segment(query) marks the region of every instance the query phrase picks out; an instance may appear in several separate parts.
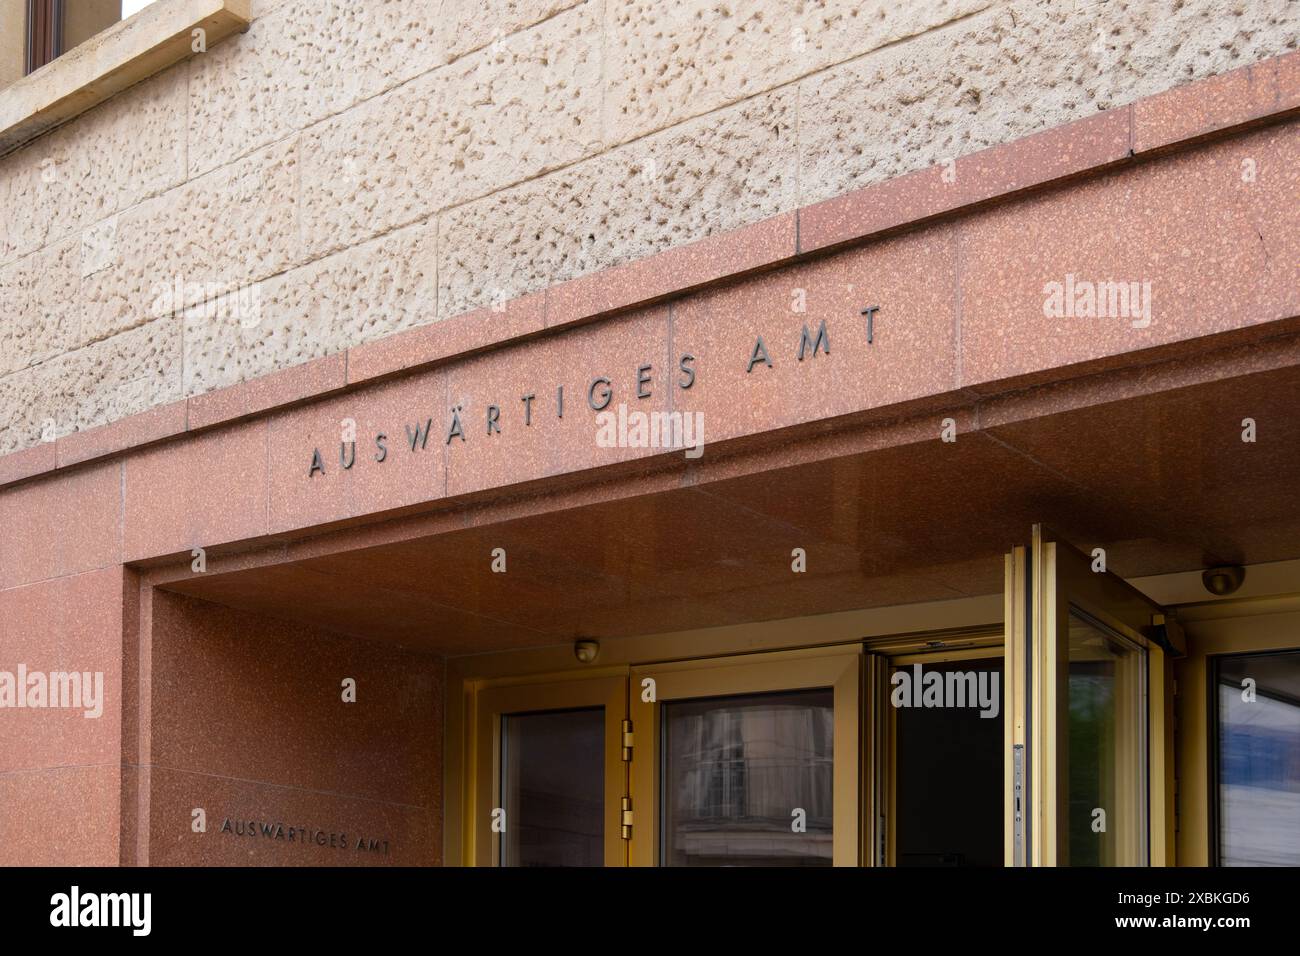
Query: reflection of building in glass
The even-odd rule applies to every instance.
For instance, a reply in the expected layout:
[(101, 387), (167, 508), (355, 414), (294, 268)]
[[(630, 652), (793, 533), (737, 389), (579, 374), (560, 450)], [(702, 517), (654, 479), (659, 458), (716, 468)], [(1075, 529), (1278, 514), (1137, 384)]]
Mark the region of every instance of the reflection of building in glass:
[[(832, 856), (833, 756), (833, 712), (831, 691), (808, 692), (669, 705), (666, 722), (668, 737), (666, 852), (678, 863), (706, 865), (720, 858), (755, 865), (801, 862), (811, 865), (829, 865)], [(796, 809), (804, 812), (805, 831), (794, 829)]]
[[(1220, 862), (1225, 865), (1300, 865), (1300, 652), (1224, 658), (1220, 663), (1218, 768), (1220, 792)], [(1242, 682), (1248, 678), (1255, 680), (1254, 701), (1246, 699)]]

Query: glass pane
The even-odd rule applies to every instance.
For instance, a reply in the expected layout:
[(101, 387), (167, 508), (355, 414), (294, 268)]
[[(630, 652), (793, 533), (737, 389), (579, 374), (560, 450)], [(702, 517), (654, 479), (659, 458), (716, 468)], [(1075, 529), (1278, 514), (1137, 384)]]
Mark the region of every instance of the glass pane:
[[(896, 761), (894, 801), (896, 818), (895, 861), (898, 866), (1001, 866), (1003, 862), (1003, 786), (1002, 657), (906, 666), (896, 671), (891, 699), (895, 707)], [(924, 698), (922, 689), (933, 682), (931, 672), (942, 676), (933, 699)], [(908, 678), (905, 686), (898, 674)]]
[(1218, 778), (1219, 864), (1229, 866), (1300, 866), (1300, 651), (1219, 658), (1218, 668)]
[(64, 4), (63, 14), (61, 51), (66, 53), (147, 4), (124, 0), (76, 0)]
[(1068, 854), (1064, 859), (1072, 866), (1146, 865), (1145, 830), (1145, 741), (1143, 652), (1072, 611), (1069, 622), (1068, 663), (1068, 753), (1061, 756), (1068, 764)]
[(665, 865), (829, 866), (832, 862), (833, 758), (833, 690), (827, 689), (674, 702), (663, 706), (663, 841), (660, 854)]
[(604, 708), (510, 715), (503, 718), (502, 756), (502, 805), (506, 811), (506, 827), (501, 840), (501, 865), (505, 866), (603, 866), (604, 858)]

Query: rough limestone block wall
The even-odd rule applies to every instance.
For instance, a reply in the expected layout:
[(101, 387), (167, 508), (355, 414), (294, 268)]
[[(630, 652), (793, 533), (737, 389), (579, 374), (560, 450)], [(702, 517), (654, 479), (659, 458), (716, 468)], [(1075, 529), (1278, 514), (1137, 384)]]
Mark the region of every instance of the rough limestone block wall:
[(442, 0), (256, 0), (251, 30), (158, 75), (0, 160), (0, 454), (226, 385), (741, 225), (1296, 48), (1300, 35), (1300, 3), (1287, 0), (751, 0)]

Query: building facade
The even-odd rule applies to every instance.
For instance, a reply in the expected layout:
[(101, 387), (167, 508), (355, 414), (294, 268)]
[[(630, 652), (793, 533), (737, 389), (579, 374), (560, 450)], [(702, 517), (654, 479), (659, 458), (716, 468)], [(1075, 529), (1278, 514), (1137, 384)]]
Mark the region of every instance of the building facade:
[(92, 30), (55, 3), (0, 2), (4, 56), (0, 125), (0, 862), (22, 865), (1297, 865), (1300, 850), (1300, 6), (1281, 0), (1232, 5), (1203, 0), (659, 3), (601, 0), (460, 3), (156, 0), (133, 13), (102, 3)]

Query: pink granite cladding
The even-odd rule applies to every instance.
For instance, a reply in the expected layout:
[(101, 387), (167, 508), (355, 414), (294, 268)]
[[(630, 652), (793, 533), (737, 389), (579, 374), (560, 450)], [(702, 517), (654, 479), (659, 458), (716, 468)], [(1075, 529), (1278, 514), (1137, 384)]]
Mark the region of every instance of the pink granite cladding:
[[(1300, 486), (1300, 418), (1294, 414), (1296, 394), (1300, 394), (1300, 367), (1291, 367), (1140, 396), (1122, 413), (1114, 402), (1082, 406), (1053, 415), (1019, 420), (987, 429), (988, 433), (1056, 474), (1071, 475), (1092, 502), (1104, 502), (1115, 516), (1132, 515), (1130, 528), (1142, 528), (1155, 540), (1187, 545), (1198, 538), (1232, 548), (1243, 565), (1296, 554), (1296, 488)], [(1265, 438), (1253, 443), (1242, 442), (1242, 422), (1245, 417), (1255, 418)], [(1184, 566), (1195, 567), (1208, 563), (1204, 550)]]
[[(602, 469), (598, 478), (546, 482), (543, 489), (516, 496), (472, 499), (456, 509), (413, 515), (401, 521), (354, 525), (300, 539), (209, 557), (208, 571), (236, 581), (235, 571), (258, 570), (257, 586), (270, 613), (289, 591), (278, 588), (277, 566), (287, 561), (300, 571), (307, 560), (420, 540), (470, 528), (497, 527), (506, 522), (554, 512), (568, 512), (600, 505), (834, 458), (850, 457), (902, 445), (934, 440), (937, 421), (952, 416), (961, 435), (980, 428), (973, 409), (949, 404), (908, 419), (884, 418), (847, 432), (826, 430), (814, 435), (802, 434), (798, 443), (784, 440), (789, 431), (768, 432), (761, 441), (745, 449), (731, 448), (724, 454), (711, 454), (693, 462), (677, 455), (655, 470)], [(151, 583), (185, 590), (195, 578), (187, 564), (180, 568), (163, 565), (149, 573)], [(342, 613), (344, 601), (332, 602), (322, 589), (320, 624), (327, 625), (329, 614)], [(244, 588), (236, 587), (225, 595), (234, 602), (247, 602), (253, 595)], [(368, 607), (359, 609), (355, 622), (359, 627), (372, 620)]]
[(635, 305), (650, 302), (790, 259), (796, 255), (797, 224), (795, 213), (778, 216), (719, 235), (667, 250), (654, 256), (561, 283), (547, 290), (546, 326), (553, 328)]
[[(1132, 363), (1142, 350), (1300, 315), (1300, 202), (1300, 122), (1264, 128), (1205, 148), (1088, 181), (1072, 189), (1034, 196), (978, 214), (961, 222), (961, 385), (981, 387), (1024, 377), (1031, 382), (1078, 363)], [(1127, 307), (1119, 292), (1128, 292)]]
[(1133, 107), (1133, 148), (1139, 154), (1168, 147), (1300, 108), (1300, 55), (1290, 54), (1260, 62), (1139, 100)]
[[(155, 594), (153, 613), (153, 698), (152, 763), (166, 767), (429, 807), (437, 804), (439, 788), (440, 735), (427, 732), (442, 725), (442, 659), (375, 643), (362, 643), (318, 630), (163, 592)], [(342, 681), (356, 681), (356, 703), (342, 700)]]
[(770, 442), (740, 453), (705, 458), (692, 468), (691, 484), (703, 485), (829, 460), (867, 454), (890, 448), (934, 440), (944, 418), (952, 418), (959, 435), (978, 429), (976, 414), (970, 408), (950, 406), (929, 413), (908, 418), (878, 420), (849, 431), (807, 436), (798, 442), (780, 442), (777, 433)]
[[(601, 417), (610, 422), (610, 434), (616, 441), (619, 414), (667, 412), (679, 373), (677, 358), (669, 354), (668, 307), (660, 306), (557, 334), (527, 345), (507, 348), (447, 368), (448, 406), (461, 410), (466, 436), (447, 441), (447, 412), (441, 418), (438, 439), (446, 457), (448, 497), (629, 461), (659, 453), (656, 447), (628, 445), (604, 447), (598, 442)], [(603, 417), (589, 405), (589, 395), (599, 407), (609, 392)], [(491, 430), (487, 421), (497, 408)]]
[(266, 505), (268, 495), (267, 422), (249, 421), (194, 435), (182, 442), (144, 449), (126, 458), (123, 485), (126, 517), (122, 560), (131, 561), (260, 536), (267, 530)]
[[(149, 772), (148, 866), (437, 866), (442, 862), (441, 810), (389, 801), (369, 800), (336, 792), (325, 792), (156, 767)], [(206, 831), (196, 832), (192, 824), (194, 810), (204, 811)]]
[[(275, 533), (343, 520), (357, 515), (435, 502), (445, 494), (444, 446), (449, 424), (449, 406), (446, 396), (446, 371), (436, 367), (272, 415), (267, 421), (269, 493), (267, 508), (268, 532)], [(323, 471), (312, 472), (313, 455), (319, 450)]]
[(956, 159), (951, 165), (940, 165), (908, 174), (799, 210), (799, 252), (806, 253), (855, 241), (992, 199), (1062, 180), (1125, 160), (1130, 154), (1130, 118), (1128, 108), (1120, 108)]
[(122, 568), (116, 567), (63, 577), (0, 591), (0, 670), (17, 675), (20, 664), (29, 675), (40, 674), (47, 689), (52, 671), (77, 675), (75, 681), (59, 681), (59, 692), (42, 702), (48, 705), (57, 697), (61, 706), (6, 707), (0, 711), (0, 774), (68, 766), (117, 765), (121, 756), (123, 585)]
[(1292, 334), (1236, 344), (1223, 343), (1219, 348), (1155, 363), (1108, 371), (987, 397), (980, 401), (977, 428), (988, 429), (1049, 416), (1072, 410), (1207, 384), (1226, 379), (1300, 366), (1300, 336)]
[(115, 866), (119, 864), (121, 787), (123, 772), (118, 765), (108, 766), (70, 766), (33, 771), (0, 774), (0, 866)]
[(115, 565), (121, 561), (122, 507), (122, 461), (110, 460), (55, 473), (0, 492), (0, 575), (0, 589)]
[(440, 362), (457, 356), (471, 354), (488, 347), (539, 333), (545, 328), (546, 292), (541, 292), (502, 303), (499, 307), (484, 308), (441, 321), (437, 321), (353, 347), (348, 352), (347, 379), (350, 384), (368, 381), (424, 365)]
[(188, 401), (189, 429), (195, 430), (257, 414), (318, 396), (343, 387), (346, 383), (346, 352), (313, 360), (231, 386), (191, 397)]
[(96, 428), (70, 433), (56, 442), (58, 467), (63, 468), (182, 434), (187, 430), (187, 402), (178, 401), (141, 412)]
[[(951, 391), (956, 385), (956, 250), (954, 229), (944, 227), (877, 243), (684, 298), (673, 305), (672, 355), (694, 355), (698, 373), (690, 388), (673, 388), (673, 411), (702, 414), (706, 444), (901, 403), (924, 396)], [(874, 306), (870, 343), (864, 310)], [(759, 338), (769, 363), (759, 352)], [(826, 338), (818, 342), (824, 322)]]
[(43, 442), (36, 445), (0, 456), (0, 487), (55, 469), (57, 465), (56, 442)]
[(1277, 108), (1280, 112), (1300, 109), (1300, 54), (1294, 53), (1277, 57), (1267, 62), (1271, 63), (1278, 95)]

